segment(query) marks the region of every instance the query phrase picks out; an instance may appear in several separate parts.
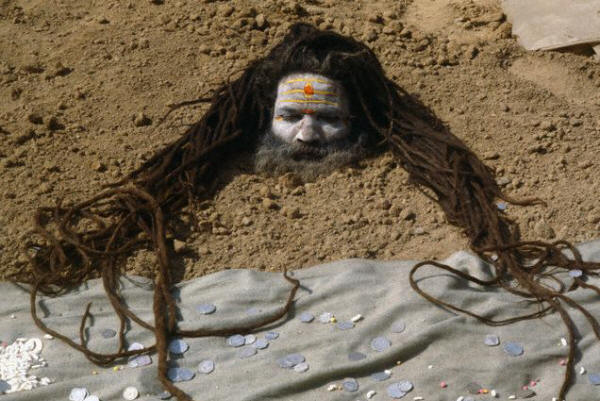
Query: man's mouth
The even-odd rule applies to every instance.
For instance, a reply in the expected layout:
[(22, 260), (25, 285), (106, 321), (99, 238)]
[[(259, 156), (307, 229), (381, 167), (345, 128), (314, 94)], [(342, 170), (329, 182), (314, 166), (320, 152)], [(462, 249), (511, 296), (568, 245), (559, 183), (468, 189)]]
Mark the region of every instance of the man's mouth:
[(294, 149), (291, 153), (291, 158), (296, 161), (307, 160), (319, 160), (323, 158), (327, 155), (327, 150), (324, 148), (319, 146), (305, 145), (294, 145)]

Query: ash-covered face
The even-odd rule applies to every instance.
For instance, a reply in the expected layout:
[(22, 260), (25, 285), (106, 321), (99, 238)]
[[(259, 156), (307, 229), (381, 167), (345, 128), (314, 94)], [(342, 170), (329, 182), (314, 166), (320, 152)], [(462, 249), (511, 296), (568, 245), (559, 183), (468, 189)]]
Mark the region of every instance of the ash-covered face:
[(254, 157), (255, 171), (270, 174), (282, 174), (288, 172), (293, 172), (305, 179), (310, 181), (339, 167), (349, 164), (365, 157), (368, 153), (366, 148), (367, 138), (366, 133), (358, 132), (351, 124), (348, 99), (341, 85), (324, 76), (308, 73), (287, 75), (280, 81), (274, 108), (273, 119), (268, 131), (263, 134)]
[(274, 135), (283, 141), (290, 144), (297, 143), (313, 147), (321, 146), (347, 137), (350, 131), (348, 105), (346, 96), (341, 85), (322, 75), (307, 73), (299, 73), (286, 76), (279, 82), (275, 104), (271, 129)]

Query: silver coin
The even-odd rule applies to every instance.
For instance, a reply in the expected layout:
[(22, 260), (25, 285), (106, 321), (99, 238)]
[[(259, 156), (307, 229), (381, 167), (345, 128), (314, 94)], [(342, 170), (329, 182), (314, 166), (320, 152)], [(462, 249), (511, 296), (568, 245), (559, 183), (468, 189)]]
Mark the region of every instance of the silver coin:
[(205, 374), (209, 374), (213, 372), (215, 368), (215, 364), (214, 361), (210, 360), (203, 360), (198, 366), (198, 371), (201, 373)]
[(245, 343), (245, 337), (241, 335), (236, 334), (231, 336), (226, 340), (228, 345), (234, 347), (240, 347), (244, 345)]
[(384, 381), (390, 378), (391, 376), (392, 375), (388, 372), (385, 371), (381, 372), (377, 372), (371, 375), (371, 378), (376, 381)]
[(274, 340), (278, 338), (279, 337), (279, 333), (275, 332), (267, 332), (265, 335), (265, 339), (269, 340)]
[(293, 367), (294, 371), (301, 373), (306, 372), (309, 368), (309, 367), (308, 363), (304, 362), (300, 363)]
[(69, 400), (72, 401), (82, 401), (88, 396), (88, 392), (86, 388), (77, 388), (77, 387), (72, 389), (69, 395)]
[(582, 276), (583, 275), (583, 271), (578, 269), (574, 269), (569, 271), (569, 276), (573, 278), (577, 278)]
[(402, 333), (406, 328), (406, 326), (404, 322), (400, 320), (399, 320), (392, 324), (391, 328), (391, 332), (394, 333)]
[(245, 344), (248, 345), (253, 344), (256, 340), (256, 336), (255, 336), (251, 334), (244, 336), (245, 340)]
[(201, 304), (197, 306), (196, 307), (196, 311), (202, 314), (211, 314), (215, 312), (216, 310), (216, 306), (213, 304), (207, 303), (205, 304)]
[(336, 327), (340, 330), (347, 330), (351, 329), (355, 327), (354, 323), (350, 321), (345, 321), (347, 322), (341, 322), (337, 323)]
[(106, 329), (102, 329), (100, 333), (102, 337), (106, 339), (110, 338), (115, 337), (117, 333), (115, 330), (108, 328)]
[(3, 380), (0, 379), (0, 394), (5, 392), (11, 389), (11, 385), (7, 382)]
[(133, 386), (132, 386), (125, 388), (122, 394), (123, 398), (126, 400), (130, 401), (134, 400), (139, 397), (139, 392), (137, 388)]
[(168, 378), (173, 382), (177, 382), (188, 381), (192, 379), (195, 375), (196, 374), (192, 371), (186, 368), (181, 368), (177, 367), (179, 368), (172, 368), (168, 369), (167, 374)]
[(351, 392), (355, 392), (359, 390), (359, 386), (358, 382), (355, 379), (351, 378), (347, 378), (343, 380), (342, 385), (345, 391)]
[(588, 376), (588, 378), (589, 382), (593, 385), (600, 385), (600, 373), (590, 373)]
[(389, 348), (391, 345), (391, 341), (384, 337), (377, 337), (372, 340), (370, 345), (372, 349), (378, 352), (382, 352)]
[(180, 339), (175, 339), (170, 342), (168, 347), (170, 352), (174, 354), (182, 354), (186, 352), (189, 348), (189, 345), (184, 341)]
[(243, 347), (238, 353), (238, 357), (241, 359), (246, 359), (256, 355), (257, 351), (257, 349), (253, 347)]
[(300, 354), (296, 353), (294, 354), (289, 354), (282, 358), (278, 359), (278, 363), (280, 367), (285, 368), (292, 368), (297, 365), (303, 362), (305, 362), (305, 357)]
[(393, 383), (386, 388), (386, 389), (388, 396), (392, 398), (397, 399), (403, 398), (406, 394), (400, 387), (400, 383)]
[(352, 352), (348, 354), (348, 356), (349, 360), (354, 361), (358, 361), (366, 358), (366, 355), (360, 352)]
[(400, 381), (402, 382), (398, 382), (398, 386), (400, 389), (402, 391), (406, 393), (410, 392), (414, 387), (412, 383), (409, 381)]
[(309, 323), (313, 321), (315, 317), (314, 316), (312, 313), (308, 312), (305, 312), (301, 314), (299, 318), (301, 322), (305, 323)]
[(255, 343), (253, 345), (254, 348), (259, 349), (264, 349), (268, 347), (269, 346), (269, 342), (265, 339), (257, 339)]
[(329, 312), (325, 312), (320, 315), (318, 319), (321, 323), (330, 323), (331, 319), (333, 318), (333, 314)]
[(128, 366), (132, 368), (134, 368), (146, 366), (150, 365), (152, 362), (151, 357), (148, 355), (140, 355), (138, 356), (132, 357), (128, 362)]
[(515, 342), (506, 342), (503, 347), (505, 352), (510, 355), (513, 356), (517, 356), (522, 355), (524, 351), (523, 347), (519, 344)]
[(488, 346), (496, 346), (500, 344), (500, 341), (498, 336), (494, 335), (486, 335), (485, 339), (484, 340), (484, 344)]

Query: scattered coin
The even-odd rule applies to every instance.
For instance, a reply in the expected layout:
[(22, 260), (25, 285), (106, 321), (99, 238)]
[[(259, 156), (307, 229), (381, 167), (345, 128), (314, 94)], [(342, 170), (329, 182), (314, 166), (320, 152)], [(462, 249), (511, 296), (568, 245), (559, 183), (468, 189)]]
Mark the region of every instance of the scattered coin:
[(354, 392), (358, 391), (359, 387), (359, 385), (357, 381), (353, 378), (345, 378), (342, 383), (342, 386), (344, 390), (350, 392)]
[(241, 335), (237, 334), (231, 336), (226, 340), (228, 345), (234, 347), (240, 347), (244, 345), (245, 343), (245, 337)]
[(257, 339), (255, 343), (252, 345), (257, 349), (264, 349), (268, 347), (269, 346), (269, 342), (265, 339)]
[(523, 347), (519, 344), (514, 342), (508, 342), (504, 344), (504, 351), (510, 355), (513, 356), (517, 356), (522, 355), (524, 351)]
[(186, 368), (182, 368), (176, 367), (178, 368), (172, 368), (168, 369), (167, 374), (168, 378), (173, 382), (177, 382), (188, 381), (192, 379), (195, 375), (196, 374), (192, 371)]
[(296, 353), (294, 354), (289, 354), (282, 358), (278, 359), (278, 363), (280, 367), (285, 368), (292, 368), (297, 365), (303, 362), (305, 362), (305, 359), (303, 355)]
[(371, 378), (376, 381), (384, 381), (390, 378), (391, 377), (391, 373), (387, 371), (382, 371), (384, 372), (377, 372), (371, 375)]
[(590, 373), (588, 376), (588, 378), (589, 382), (593, 385), (600, 385), (600, 373)]
[(198, 366), (198, 371), (201, 373), (205, 374), (209, 374), (213, 372), (215, 368), (215, 364), (214, 361), (210, 360), (203, 360)]
[(196, 307), (196, 311), (202, 314), (211, 314), (215, 312), (216, 310), (216, 306), (213, 304), (208, 303), (204, 304), (201, 304)]
[(134, 368), (146, 366), (151, 364), (152, 362), (151, 357), (148, 355), (140, 355), (138, 356), (133, 357), (128, 361), (128, 365), (130, 368)]
[(406, 326), (404, 322), (400, 320), (399, 320), (392, 324), (392, 325), (391, 329), (392, 333), (401, 333), (405, 330)]
[(278, 338), (279, 337), (279, 333), (275, 332), (268, 332), (265, 334), (265, 338), (268, 340), (274, 340)]
[(523, 399), (532, 397), (537, 394), (532, 390), (530, 389), (518, 389), (515, 394), (516, 395), (518, 399)]
[(328, 312), (323, 312), (319, 317), (319, 321), (322, 323), (330, 323), (331, 319), (335, 316), (332, 313)]
[(406, 393), (410, 392), (413, 388), (414, 387), (411, 381), (402, 381), (397, 383), (399, 388), (404, 392)]
[(238, 357), (241, 359), (246, 359), (256, 355), (257, 351), (257, 349), (253, 347), (243, 347), (238, 353)]
[(174, 354), (182, 354), (186, 352), (189, 348), (189, 345), (183, 340), (179, 339), (175, 339), (170, 342), (168, 347), (170, 352)]
[(569, 271), (569, 276), (573, 278), (577, 278), (582, 276), (583, 275), (583, 271), (578, 269), (573, 269)]
[(341, 322), (337, 323), (336, 327), (340, 330), (348, 330), (354, 328), (354, 323), (350, 321), (345, 321), (347, 322)]
[(352, 352), (348, 354), (348, 358), (352, 361), (358, 361), (366, 358), (366, 355), (360, 352)]
[(390, 385), (389, 385), (386, 390), (389, 397), (396, 399), (398, 399), (403, 398), (406, 394), (406, 392), (401, 389), (400, 386), (401, 383), (394, 383)]
[(378, 352), (382, 352), (389, 348), (391, 345), (391, 341), (384, 337), (377, 337), (372, 340), (370, 345), (372, 349)]
[(117, 333), (115, 330), (108, 328), (107, 329), (103, 329), (100, 333), (102, 337), (106, 339), (110, 338), (115, 337)]
[(248, 345), (253, 344), (256, 340), (256, 336), (249, 334), (244, 337), (245, 339), (245, 344)]
[(305, 323), (309, 323), (313, 321), (315, 317), (314, 316), (312, 313), (308, 312), (303, 312), (300, 316), (299, 318), (301, 322)]
[(470, 394), (479, 394), (482, 387), (480, 384), (474, 382), (470, 382), (472, 383), (467, 384), (466, 389)]
[(143, 344), (137, 342), (133, 342), (128, 348), (128, 352), (129, 351), (143, 350), (144, 348)]
[(122, 395), (124, 399), (129, 401), (134, 400), (139, 396), (139, 392), (137, 388), (133, 386), (132, 386), (125, 388)]
[(484, 340), (484, 344), (488, 346), (496, 346), (500, 344), (500, 341), (498, 336), (494, 335), (487, 335)]
[(73, 388), (70, 393), (69, 398), (70, 401), (82, 401), (88, 396), (88, 392), (86, 388)]
[(163, 391), (163, 392), (155, 396), (161, 400), (166, 400), (171, 398), (172, 397), (171, 393), (167, 391)]
[(306, 372), (309, 368), (309, 367), (308, 363), (304, 362), (302, 362), (293, 367), (294, 371), (301, 373)]

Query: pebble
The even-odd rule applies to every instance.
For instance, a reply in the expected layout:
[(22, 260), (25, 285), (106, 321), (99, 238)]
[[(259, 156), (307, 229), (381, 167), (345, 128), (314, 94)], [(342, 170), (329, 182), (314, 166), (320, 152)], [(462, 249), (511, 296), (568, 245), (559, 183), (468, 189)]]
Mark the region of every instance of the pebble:
[(402, 333), (406, 328), (406, 326), (404, 322), (400, 320), (397, 321), (392, 324), (392, 325), (391, 329), (392, 333)]
[(256, 336), (249, 334), (244, 337), (245, 339), (245, 344), (248, 345), (253, 344), (256, 340)]
[(332, 313), (328, 312), (324, 312), (318, 318), (321, 323), (330, 323), (331, 319), (335, 316)]
[(296, 353), (294, 354), (289, 354), (284, 357), (277, 360), (278, 363), (281, 368), (292, 368), (297, 365), (303, 362), (305, 362), (305, 359), (303, 355)]
[(582, 375), (586, 373), (586, 369), (582, 366), (581, 365), (579, 372), (580, 375)]
[(255, 17), (255, 20), (257, 28), (262, 29), (266, 27), (267, 23), (267, 21), (263, 13), (259, 14)]
[(447, 388), (448, 384), (444, 381), (443, 381), (441, 382), (440, 383), (440, 387), (443, 388)]
[(267, 332), (265, 335), (265, 339), (270, 340), (274, 340), (278, 338), (279, 337), (279, 333), (275, 332)]
[(211, 314), (215, 312), (216, 310), (216, 306), (213, 304), (208, 303), (204, 304), (201, 304), (196, 307), (196, 311), (202, 314)]
[(500, 341), (498, 336), (494, 335), (487, 335), (484, 340), (484, 344), (488, 346), (496, 346), (500, 344)]
[(268, 347), (269, 346), (269, 342), (265, 339), (257, 339), (255, 343), (253, 345), (254, 348), (259, 349), (264, 349)]
[(151, 120), (143, 113), (139, 112), (141, 113), (137, 113), (133, 118), (134, 126), (139, 127), (146, 126), (151, 124)]
[(171, 382), (176, 382), (188, 381), (191, 380), (195, 376), (194, 372), (186, 368), (170, 368), (167, 372), (167, 376)]
[(293, 367), (294, 371), (301, 373), (308, 371), (309, 367), (308, 363), (304, 362), (300, 363)]
[(354, 361), (358, 361), (366, 358), (366, 355), (360, 352), (352, 352), (348, 354), (348, 356), (349, 360)]
[(350, 321), (346, 321), (348, 322), (341, 322), (337, 323), (336, 327), (340, 330), (348, 330), (354, 328), (354, 323)]
[(244, 345), (245, 343), (245, 337), (241, 335), (238, 334), (230, 336), (230, 337), (226, 339), (227, 345), (234, 347), (240, 347)]
[(498, 396), (498, 392), (494, 389), (493, 388), (490, 392), (490, 396), (495, 398), (496, 397)]
[(353, 378), (347, 378), (343, 380), (342, 385), (343, 389), (348, 392), (354, 392), (358, 391), (359, 387), (359, 385), (357, 381)]
[(301, 322), (305, 323), (309, 323), (313, 321), (315, 317), (314, 316), (312, 313), (308, 312), (305, 312), (301, 314), (299, 318)]
[(370, 345), (372, 349), (378, 352), (382, 352), (389, 348), (391, 345), (391, 341), (384, 337), (377, 337), (372, 340)]
[(588, 376), (588, 378), (589, 382), (593, 385), (600, 385), (600, 373), (590, 373)]
[(567, 340), (564, 337), (560, 339), (561, 345), (564, 347), (566, 347), (568, 344)]
[(508, 342), (504, 344), (504, 351), (508, 354), (512, 356), (517, 356), (522, 355), (524, 351), (523, 347), (519, 344), (514, 342)]
[(186, 352), (189, 348), (189, 345), (183, 340), (179, 339), (175, 339), (170, 342), (168, 347), (170, 352), (174, 354), (182, 354)]
[(201, 373), (205, 374), (209, 374), (213, 372), (215, 368), (215, 364), (214, 361), (210, 360), (203, 360), (198, 366), (198, 371)]
[(183, 241), (176, 239), (174, 240), (173, 241), (173, 249), (175, 253), (181, 253), (187, 250), (187, 244)]
[(246, 359), (256, 355), (257, 351), (258, 350), (254, 347), (243, 347), (238, 353), (238, 357), (241, 359)]
[(49, 334), (46, 334), (43, 337), (44, 339), (51, 340), (55, 338), (53, 336)]
[(115, 330), (111, 329), (104, 329), (102, 330), (101, 331), (101, 336), (106, 339), (110, 338), (115, 337), (117, 333)]
[(376, 381), (384, 381), (390, 378), (391, 376), (391, 371), (387, 370), (382, 372), (377, 372), (371, 375), (371, 378)]
[(88, 392), (86, 388), (73, 388), (70, 393), (69, 396), (69, 400), (72, 401), (82, 401), (88, 396)]
[(137, 388), (133, 386), (132, 386), (125, 388), (122, 395), (125, 400), (130, 400), (128, 401), (134, 400), (139, 397), (139, 392)]
[(367, 399), (370, 399), (374, 397), (375, 394), (376, 396), (376, 391), (372, 390), (370, 390), (366, 395)]

